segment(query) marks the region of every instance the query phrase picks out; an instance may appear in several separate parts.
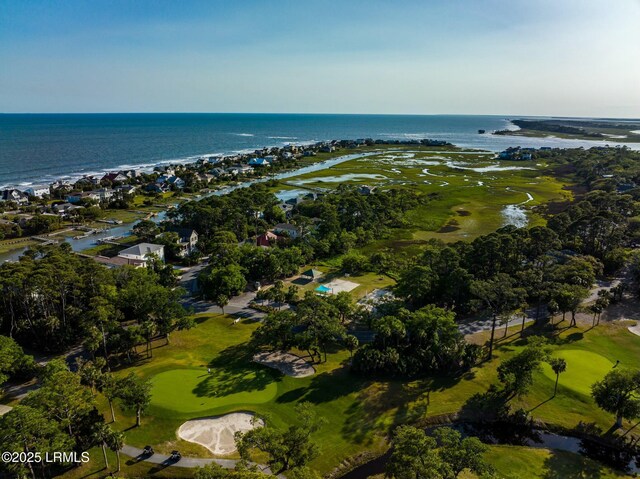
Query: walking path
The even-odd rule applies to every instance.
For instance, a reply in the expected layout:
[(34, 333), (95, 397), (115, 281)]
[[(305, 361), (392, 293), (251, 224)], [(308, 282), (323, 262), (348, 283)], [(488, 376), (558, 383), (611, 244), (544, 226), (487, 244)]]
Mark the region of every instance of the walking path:
[[(175, 467), (190, 468), (202, 467), (212, 463), (215, 463), (227, 469), (233, 469), (239, 461), (230, 459), (207, 458), (183, 457), (177, 461), (171, 460), (170, 456), (162, 454), (156, 453), (150, 456), (145, 455), (143, 449), (127, 445), (123, 445), (121, 452), (126, 455), (129, 456), (138, 462), (142, 461), (162, 465), (166, 467), (171, 466)], [(258, 464), (250, 463), (250, 465), (256, 465), (260, 471), (266, 474), (273, 474), (268, 466)]]

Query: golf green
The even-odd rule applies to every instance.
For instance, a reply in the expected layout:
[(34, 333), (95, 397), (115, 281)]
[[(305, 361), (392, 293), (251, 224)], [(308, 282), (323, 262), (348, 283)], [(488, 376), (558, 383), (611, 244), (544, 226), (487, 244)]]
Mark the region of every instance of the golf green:
[[(591, 386), (597, 381), (602, 380), (605, 375), (612, 369), (613, 363), (606, 358), (596, 353), (583, 350), (572, 349), (568, 350), (560, 350), (554, 353), (553, 356), (564, 358), (567, 364), (566, 372), (560, 374), (559, 385), (573, 390), (586, 395), (591, 395)], [(543, 366), (543, 374), (555, 382), (556, 376), (550, 366), (546, 362)]]
[(272, 376), (263, 373), (259, 371), (245, 371), (241, 374), (231, 375), (220, 375), (215, 372), (209, 373), (203, 369), (174, 369), (157, 374), (151, 379), (152, 389), (151, 405), (165, 409), (182, 413), (199, 412), (225, 406), (235, 405), (258, 404), (267, 402), (273, 399), (277, 394), (278, 387)]

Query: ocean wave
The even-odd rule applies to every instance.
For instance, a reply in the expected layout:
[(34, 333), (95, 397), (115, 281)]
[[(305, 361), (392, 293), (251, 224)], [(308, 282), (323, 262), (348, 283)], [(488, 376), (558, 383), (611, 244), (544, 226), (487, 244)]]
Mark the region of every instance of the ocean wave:
[(245, 137), (253, 137), (256, 135), (249, 133), (230, 133), (231, 135)]
[(297, 137), (279, 136), (268, 136), (266, 137), (270, 139), (283, 140), (296, 140), (297, 138)]

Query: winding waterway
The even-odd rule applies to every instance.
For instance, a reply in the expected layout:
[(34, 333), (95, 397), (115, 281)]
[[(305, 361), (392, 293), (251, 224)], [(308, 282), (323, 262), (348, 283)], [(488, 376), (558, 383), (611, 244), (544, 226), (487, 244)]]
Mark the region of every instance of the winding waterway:
[[(284, 179), (315, 172), (323, 170), (347, 161), (374, 155), (379, 154), (379, 152), (368, 152), (340, 156), (332, 159), (316, 163), (297, 169), (279, 173), (270, 176), (250, 180), (231, 185), (201, 196), (198, 201), (210, 196), (220, 196), (228, 194), (237, 189), (246, 187), (256, 183), (260, 183), (275, 179)], [(81, 252), (94, 246), (98, 240), (113, 236), (128, 236), (132, 234), (132, 229), (139, 221), (128, 224), (106, 229), (96, 234), (77, 239), (70, 237), (65, 237), (64, 241), (70, 244), (73, 251)], [(27, 247), (0, 254), (0, 263), (7, 261), (17, 261), (28, 248)], [(166, 211), (162, 211), (150, 219), (157, 223), (164, 221), (167, 215)]]

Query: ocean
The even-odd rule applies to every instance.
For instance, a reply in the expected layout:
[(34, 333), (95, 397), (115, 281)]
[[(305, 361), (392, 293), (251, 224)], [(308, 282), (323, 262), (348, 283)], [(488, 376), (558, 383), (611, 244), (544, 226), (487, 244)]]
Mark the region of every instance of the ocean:
[(0, 114), (0, 189), (8, 187), (25, 187), (31, 184), (49, 183), (57, 179), (72, 180), (87, 174), (100, 174), (106, 171), (128, 168), (150, 169), (157, 164), (194, 161), (201, 155), (245, 151), (267, 146), (280, 146), (290, 143), (303, 143), (334, 139), (355, 139), (359, 138), (404, 139), (428, 138), (446, 140), (463, 147), (500, 151), (509, 146), (537, 147), (542, 146), (564, 147), (602, 145), (606, 142), (510, 137), (477, 134), (479, 129), (489, 131), (509, 128), (509, 118), (500, 116), (406, 115), (328, 115), (306, 114), (168, 114)]

